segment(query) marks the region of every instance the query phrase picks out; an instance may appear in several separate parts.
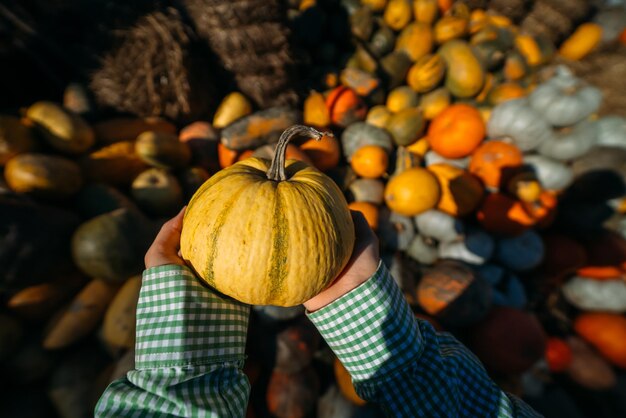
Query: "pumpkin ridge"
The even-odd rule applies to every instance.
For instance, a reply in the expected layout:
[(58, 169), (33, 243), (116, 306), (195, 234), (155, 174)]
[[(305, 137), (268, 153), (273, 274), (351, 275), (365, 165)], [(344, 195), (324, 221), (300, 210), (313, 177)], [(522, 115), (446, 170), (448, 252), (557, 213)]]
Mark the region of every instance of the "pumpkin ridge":
[(268, 278), (271, 284), (268, 294), (269, 300), (273, 300), (282, 290), (287, 272), (286, 266), (288, 257), (287, 238), (289, 234), (289, 226), (286, 219), (282, 203), (282, 195), (279, 190), (280, 183), (276, 183), (275, 194), (276, 192), (272, 230), (273, 234), (272, 240), (273, 244), (272, 253), (270, 257), (270, 268), (268, 274)]
[(216, 218), (214, 233), (209, 238), (208, 244), (211, 248), (209, 254), (207, 265), (205, 269), (204, 277), (208, 285), (215, 288), (214, 262), (217, 255), (217, 242), (222, 228), (225, 224), (225, 221), (232, 207), (239, 197), (247, 187), (247, 184), (231, 195), (231, 198), (223, 206), (222, 210)]

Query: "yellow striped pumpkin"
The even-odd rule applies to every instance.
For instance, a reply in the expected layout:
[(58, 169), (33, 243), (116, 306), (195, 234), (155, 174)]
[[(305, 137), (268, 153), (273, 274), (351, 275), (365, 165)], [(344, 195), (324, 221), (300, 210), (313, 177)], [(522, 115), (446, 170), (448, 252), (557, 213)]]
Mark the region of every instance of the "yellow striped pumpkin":
[(431, 54), (421, 58), (411, 67), (407, 76), (407, 83), (411, 88), (420, 93), (428, 92), (436, 87), (443, 79), (446, 67), (445, 62), (441, 56), (436, 54)]
[(294, 306), (306, 301), (324, 289), (344, 268), (352, 252), (355, 238), (353, 225), (347, 203), (340, 189), (329, 177), (302, 162), (290, 160), (285, 163), (285, 149), (290, 139), (297, 134), (321, 139), (323, 134), (309, 127), (294, 125), (281, 134), (274, 159), (248, 158), (219, 172), (202, 185), (190, 201), (184, 217), (181, 239), (181, 255), (205, 282), (223, 293), (245, 303), (260, 305)]

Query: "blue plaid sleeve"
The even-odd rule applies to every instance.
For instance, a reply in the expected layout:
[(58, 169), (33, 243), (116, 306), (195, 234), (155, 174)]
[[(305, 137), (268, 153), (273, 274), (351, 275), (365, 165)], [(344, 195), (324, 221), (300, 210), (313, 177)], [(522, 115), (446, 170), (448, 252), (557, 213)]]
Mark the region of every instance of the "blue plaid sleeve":
[(243, 364), (249, 313), (250, 307), (218, 294), (202, 285), (189, 269), (180, 266), (168, 265), (146, 270), (143, 275), (142, 285), (137, 307), (135, 357), (136, 369), (128, 372), (126, 377), (112, 382), (100, 398), (95, 410), (95, 417), (244, 417), (250, 389), (249, 383), (241, 368)]
[(536, 417), (540, 416), (520, 400), (504, 393), (488, 376), (484, 368), (474, 355), (450, 334), (436, 332), (427, 322), (416, 319), (384, 264), (380, 263), (376, 273), (365, 283), (323, 308), (307, 315), (352, 376), (356, 391), (364, 399), (379, 404), (389, 417)]

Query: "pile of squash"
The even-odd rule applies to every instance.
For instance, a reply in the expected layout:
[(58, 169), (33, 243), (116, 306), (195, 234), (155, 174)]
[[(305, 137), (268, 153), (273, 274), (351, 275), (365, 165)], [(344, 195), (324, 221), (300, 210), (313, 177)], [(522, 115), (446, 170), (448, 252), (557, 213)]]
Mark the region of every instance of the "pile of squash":
[[(510, 392), (539, 396), (547, 372), (593, 390), (614, 388), (618, 369), (626, 368), (626, 157), (626, 118), (596, 115), (602, 99), (598, 90), (575, 77), (565, 66), (549, 67), (557, 48), (545, 39), (524, 34), (505, 17), (445, 0), (372, 0), (332, 2), (301, 0), (289, 11), (296, 41), (313, 58), (307, 78), (310, 89), (301, 109), (278, 107), (258, 110), (238, 91), (225, 96), (213, 117), (180, 128), (161, 118), (99, 117), (82, 88), (69, 86), (62, 104), (38, 101), (18, 115), (0, 115), (0, 212), (3, 216), (0, 249), (0, 368), (8, 377), (0, 385), (11, 396), (1, 398), (9, 416), (59, 416), (65, 418), (89, 416), (95, 402), (108, 383), (133, 367), (134, 318), (144, 254), (162, 223), (177, 212), (209, 176), (250, 156), (272, 158), (279, 135), (292, 124), (302, 123), (334, 133), (335, 138), (300, 138), (287, 146), (287, 157), (304, 161), (330, 176), (344, 193), (351, 209), (361, 211), (379, 238), (383, 258), (418, 317), (455, 334), (475, 352), (495, 378)], [(303, 308), (253, 307), (246, 370), (253, 386), (248, 416), (305, 417), (381, 417), (380, 410), (358, 398), (346, 372), (303, 315)], [(568, 59), (580, 59), (597, 45), (585, 37), (564, 42), (559, 54)], [(320, 27), (304, 26), (298, 31), (296, 23), (322, 22)]]

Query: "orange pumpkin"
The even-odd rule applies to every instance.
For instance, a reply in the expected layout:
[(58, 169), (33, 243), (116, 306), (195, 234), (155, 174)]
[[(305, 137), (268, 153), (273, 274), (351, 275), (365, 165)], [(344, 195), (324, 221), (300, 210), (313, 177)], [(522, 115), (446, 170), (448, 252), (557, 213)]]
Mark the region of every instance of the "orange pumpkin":
[(371, 203), (362, 201), (360, 202), (353, 202), (348, 205), (349, 209), (352, 210), (361, 212), (364, 216), (369, 226), (375, 231), (378, 227), (379, 211), (377, 206)]
[(438, 116), (445, 109), (450, 106), (451, 99), (449, 91), (445, 87), (441, 87), (421, 96), (420, 105), (423, 111), (424, 119), (431, 120)]
[(453, 0), (437, 0), (437, 3), (442, 14), (446, 13), (452, 6), (453, 4)]
[(305, 124), (316, 127), (321, 128), (328, 126), (330, 123), (330, 114), (323, 95), (320, 93), (312, 90), (304, 103), (303, 119)]
[(428, 138), (430, 146), (435, 152), (444, 157), (449, 158), (462, 158), (472, 153), (481, 142), (485, 135), (485, 124), (479, 111), (475, 108), (469, 105), (463, 104), (455, 104), (442, 111), (431, 123), (428, 130)]
[(417, 22), (424, 22), (422, 23), (432, 24), (437, 16), (438, 12), (438, 4), (437, 0), (413, 0), (413, 7), (414, 17)]
[(368, 145), (360, 148), (353, 154), (350, 163), (355, 173), (360, 176), (366, 178), (378, 178), (384, 175), (387, 170), (389, 162), (387, 151), (382, 147), (374, 145)]
[(526, 93), (525, 89), (518, 84), (513, 82), (509, 82), (498, 85), (491, 89), (488, 95), (488, 100), (491, 105), (495, 106), (506, 101), (521, 97), (525, 97)]
[(434, 29), (434, 36), (437, 43), (442, 44), (450, 40), (463, 37), (468, 33), (469, 25), (469, 19), (465, 17), (455, 16), (446, 16), (436, 22)]
[(523, 155), (519, 148), (512, 144), (501, 141), (487, 141), (480, 145), (472, 154), (469, 166), (469, 171), (478, 177), (484, 182), (486, 186), (496, 189), (500, 187), (502, 172), (508, 168), (519, 167), (523, 162)]
[(470, 173), (458, 167), (443, 163), (428, 165), (428, 170), (434, 173), (438, 180), (441, 190), (441, 196), (437, 206), (438, 209), (453, 216), (460, 217), (467, 215), (476, 209), (480, 203), (483, 197), (484, 189), (480, 181)]
[(519, 201), (520, 204), (524, 210), (534, 221), (535, 227), (540, 229), (548, 227), (555, 219), (558, 202), (555, 192), (545, 190), (540, 193), (538, 200), (531, 202), (527, 202)]
[(238, 161), (238, 157), (239, 153), (236, 151), (228, 148), (220, 142), (218, 145), (218, 157), (219, 163), (221, 168), (226, 168), (232, 165)]
[(237, 158), (237, 162), (240, 161), (244, 160), (253, 156), (254, 152), (253, 150), (245, 150), (239, 154)]
[(340, 154), (341, 152), (339, 142), (334, 138), (324, 135), (321, 140), (310, 139), (301, 144), (300, 148), (312, 161), (314, 166), (320, 170), (323, 171), (336, 167), (340, 160)]
[(330, 115), (330, 119), (333, 124), (341, 127), (345, 127), (356, 121), (365, 119), (367, 112), (367, 107), (361, 98), (350, 88), (343, 86), (339, 86), (331, 91), (326, 100), (326, 105)]
[(626, 368), (626, 317), (620, 314), (602, 313), (585, 313), (578, 316), (574, 323), (574, 328), (578, 334), (592, 345), (607, 359), (614, 364), (622, 368)]
[(393, 211), (406, 216), (413, 216), (435, 207), (439, 201), (440, 195), (440, 189), (439, 184), (435, 176), (429, 171), (422, 168), (416, 167), (406, 170), (399, 174), (392, 177), (386, 186), (384, 194), (386, 205)]

